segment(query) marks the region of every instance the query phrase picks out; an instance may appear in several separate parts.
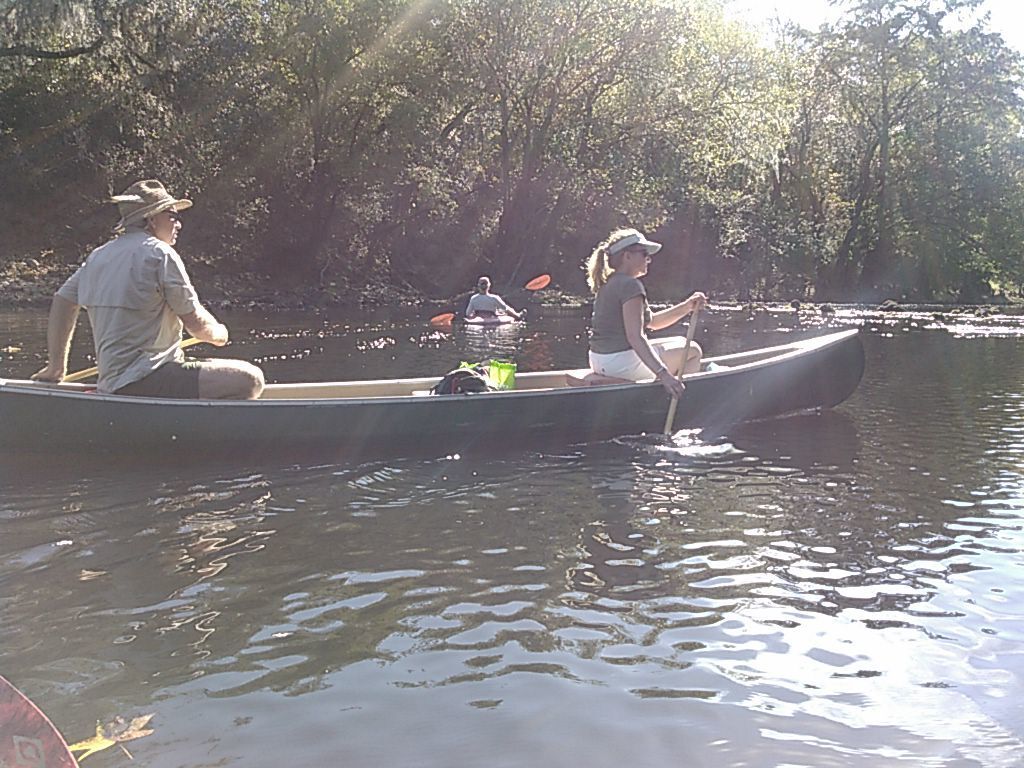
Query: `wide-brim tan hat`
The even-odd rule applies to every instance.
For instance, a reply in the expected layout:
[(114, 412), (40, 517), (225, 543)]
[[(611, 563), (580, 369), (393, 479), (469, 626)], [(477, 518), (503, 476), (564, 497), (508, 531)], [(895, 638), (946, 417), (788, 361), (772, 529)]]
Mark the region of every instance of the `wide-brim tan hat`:
[(115, 232), (166, 210), (182, 211), (192, 206), (192, 201), (187, 199), (178, 199), (169, 194), (161, 182), (157, 180), (143, 180), (133, 184), (121, 194), (112, 197), (109, 201), (117, 203), (121, 219), (113, 228)]
[(610, 254), (615, 254), (629, 247), (640, 246), (644, 248), (649, 255), (654, 255), (662, 248), (662, 244), (649, 240), (639, 231), (635, 229), (623, 230), (618, 238), (607, 246), (607, 252)]

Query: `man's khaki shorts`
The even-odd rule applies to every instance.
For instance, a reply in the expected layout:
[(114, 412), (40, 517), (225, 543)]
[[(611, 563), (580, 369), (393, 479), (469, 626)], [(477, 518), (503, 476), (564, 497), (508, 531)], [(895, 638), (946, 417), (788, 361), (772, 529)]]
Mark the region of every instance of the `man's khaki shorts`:
[(164, 364), (143, 379), (131, 383), (117, 390), (115, 394), (124, 395), (179, 399), (197, 399), (199, 395), (199, 376), (202, 365), (201, 361), (187, 361), (179, 363), (173, 361)]

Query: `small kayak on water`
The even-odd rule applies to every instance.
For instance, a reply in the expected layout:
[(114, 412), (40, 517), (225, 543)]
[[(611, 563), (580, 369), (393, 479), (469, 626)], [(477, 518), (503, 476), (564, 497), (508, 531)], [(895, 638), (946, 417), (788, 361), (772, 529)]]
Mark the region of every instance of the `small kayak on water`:
[(430, 319), (430, 326), (450, 330), (455, 323), (461, 323), (468, 327), (484, 328), (508, 326), (526, 322), (522, 320), (518, 320), (508, 315), (476, 316), (472, 318), (456, 317), (455, 313), (448, 312), (437, 315)]
[(508, 315), (497, 315), (493, 316), (477, 316), (470, 318), (464, 318), (463, 322), (468, 326), (483, 327), (494, 327), (514, 324), (520, 322), (514, 318)]

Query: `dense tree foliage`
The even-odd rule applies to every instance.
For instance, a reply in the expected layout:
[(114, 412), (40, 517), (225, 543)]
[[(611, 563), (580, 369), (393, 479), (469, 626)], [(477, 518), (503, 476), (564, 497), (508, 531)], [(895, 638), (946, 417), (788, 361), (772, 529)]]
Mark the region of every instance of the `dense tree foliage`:
[(157, 177), (198, 202), (188, 222), (187, 255), (212, 270), (260, 269), (284, 283), (340, 296), (377, 279), (439, 296), (461, 290), (486, 271), (503, 287), (547, 270), (568, 290), (584, 290), (579, 263), (610, 228), (630, 223), (647, 229), (670, 244), (655, 267), (654, 296), (700, 285), (718, 294), (761, 298), (984, 300), (995, 290), (1018, 296), (1024, 276), (1024, 156), (1020, 58), (971, 14), (978, 0), (846, 0), (839, 22), (813, 31), (785, 29), (768, 45), (712, 0), (23, 0), (0, 4), (0, 210), (7, 237), (0, 261), (41, 254), (71, 264), (102, 237), (114, 214), (102, 201), (140, 177)]

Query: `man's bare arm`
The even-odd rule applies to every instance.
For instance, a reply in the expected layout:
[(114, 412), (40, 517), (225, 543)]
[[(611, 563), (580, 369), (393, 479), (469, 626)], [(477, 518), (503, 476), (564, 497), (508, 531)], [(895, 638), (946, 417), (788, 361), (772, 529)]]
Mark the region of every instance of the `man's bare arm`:
[(185, 329), (194, 337), (217, 346), (225, 346), (229, 340), (229, 330), (204, 308), (200, 306), (196, 311), (180, 317)]
[(49, 316), (47, 332), (48, 365), (30, 377), (35, 380), (60, 382), (67, 373), (67, 365), (71, 342), (77, 322), (80, 306), (69, 301), (58, 295), (54, 295)]

